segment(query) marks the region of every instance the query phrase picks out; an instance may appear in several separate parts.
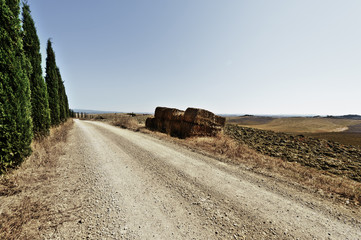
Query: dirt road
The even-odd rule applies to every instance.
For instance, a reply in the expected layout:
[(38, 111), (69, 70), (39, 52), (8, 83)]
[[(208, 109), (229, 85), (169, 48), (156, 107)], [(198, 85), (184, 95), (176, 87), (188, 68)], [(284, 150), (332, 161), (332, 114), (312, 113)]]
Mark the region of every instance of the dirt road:
[(240, 167), (229, 165), (171, 143), (165, 142), (148, 135), (117, 128), (103, 123), (77, 120), (70, 134), (69, 142), (62, 157), (57, 171), (62, 173), (62, 178), (54, 190), (60, 197), (55, 204), (59, 211), (69, 219), (43, 233), (44, 238), (52, 239), (228, 239), (361, 239), (361, 226), (358, 212), (354, 210), (335, 206), (311, 195), (302, 190), (268, 177), (256, 175), (249, 170)]

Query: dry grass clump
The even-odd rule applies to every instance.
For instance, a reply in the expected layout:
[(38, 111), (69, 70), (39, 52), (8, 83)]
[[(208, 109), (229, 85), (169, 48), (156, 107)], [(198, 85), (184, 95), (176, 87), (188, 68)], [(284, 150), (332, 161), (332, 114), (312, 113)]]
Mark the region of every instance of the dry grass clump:
[(37, 140), (32, 143), (33, 154), (23, 162), (23, 164), (17, 169), (12, 170), (5, 175), (0, 176), (0, 239), (35, 239), (39, 238), (37, 230), (30, 231), (25, 229), (35, 221), (42, 222), (49, 222), (53, 215), (49, 211), (50, 200), (43, 198), (44, 190), (49, 182), (56, 174), (56, 166), (59, 156), (64, 153), (64, 147), (69, 131), (73, 125), (73, 120), (69, 121), (56, 128), (51, 129), (50, 136), (41, 140)]
[(248, 157), (252, 155), (257, 153), (252, 150), (245, 145), (239, 143), (228, 137), (223, 134), (219, 134), (215, 137), (196, 137), (187, 139), (187, 143), (188, 142), (197, 147), (201, 149), (210, 151), (210, 152), (218, 154), (227, 157), (231, 159), (243, 157), (248, 156)]
[(136, 131), (139, 131), (140, 125), (137, 119), (132, 116), (128, 115), (116, 115), (118, 116), (114, 117), (110, 123), (115, 126), (122, 127), (120, 128), (128, 129)]
[(361, 201), (361, 183), (349, 179), (345, 177), (333, 175), (326, 171), (314, 169), (314, 168), (303, 166), (296, 162), (288, 162), (278, 158), (265, 156), (227, 136), (220, 134), (216, 137), (197, 137), (184, 140), (184, 142), (187, 146), (207, 152), (222, 158), (223, 161), (230, 162), (237, 164), (241, 163), (252, 169), (255, 172), (281, 176), (313, 189), (323, 195), (344, 200), (348, 200), (355, 205), (360, 205)]

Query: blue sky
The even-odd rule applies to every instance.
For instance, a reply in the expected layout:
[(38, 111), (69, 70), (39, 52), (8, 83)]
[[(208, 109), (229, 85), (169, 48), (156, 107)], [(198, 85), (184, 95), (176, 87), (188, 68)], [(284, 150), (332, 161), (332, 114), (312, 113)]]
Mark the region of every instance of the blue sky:
[(217, 113), (261, 114), (343, 114), (354, 113), (361, 114), (361, 46), (361, 1), (304, 0), (296, 1), (283, 0), (245, 1), (184, 0), (180, 1), (152, 0), (123, 0), (77, 0), (28, 0), (35, 21), (42, 46), (43, 61), (45, 62), (46, 39), (52, 38), (57, 60), (67, 91), (71, 107), (75, 108), (132, 112), (153, 112), (156, 106), (166, 106), (184, 109), (190, 106), (204, 108)]

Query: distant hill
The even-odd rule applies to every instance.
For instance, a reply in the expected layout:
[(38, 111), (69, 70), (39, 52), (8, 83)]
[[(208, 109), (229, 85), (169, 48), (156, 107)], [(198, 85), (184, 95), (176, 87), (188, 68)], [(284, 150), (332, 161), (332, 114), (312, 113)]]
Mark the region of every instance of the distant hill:
[[(129, 112), (110, 111), (97, 110), (81, 109), (71, 109), (75, 112), (79, 112), (79, 113), (81, 112), (89, 114), (101, 114), (118, 113), (131, 113)], [(132, 112), (135, 114), (143, 114), (141, 115), (147, 114), (151, 114), (153, 113), (143, 112)]]
[(114, 113), (120, 113), (122, 112), (114, 111), (109, 111), (95, 110), (79, 109), (71, 109), (75, 112), (81, 112), (89, 114), (99, 114)]
[(351, 114), (348, 115), (336, 116), (329, 115), (331, 116), (327, 116), (327, 118), (343, 119), (359, 120), (361, 120), (361, 115)]

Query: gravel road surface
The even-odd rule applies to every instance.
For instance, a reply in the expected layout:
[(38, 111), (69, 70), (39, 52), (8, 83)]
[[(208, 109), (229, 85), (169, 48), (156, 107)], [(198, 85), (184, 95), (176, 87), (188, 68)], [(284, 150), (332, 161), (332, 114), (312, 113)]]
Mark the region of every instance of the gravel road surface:
[(61, 157), (58, 171), (62, 173), (62, 178), (54, 191), (61, 196), (56, 204), (59, 211), (68, 216), (68, 220), (42, 235), (48, 239), (361, 239), (361, 225), (358, 218), (359, 212), (332, 204), (289, 184), (264, 176), (259, 176), (240, 166), (229, 165), (172, 143), (161, 140), (146, 134), (118, 128), (99, 122), (75, 120), (75, 125), (71, 131), (65, 151), (65, 155)]

